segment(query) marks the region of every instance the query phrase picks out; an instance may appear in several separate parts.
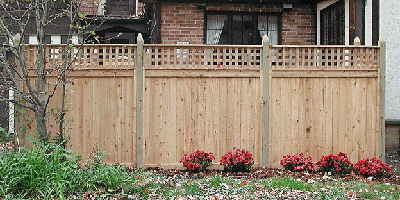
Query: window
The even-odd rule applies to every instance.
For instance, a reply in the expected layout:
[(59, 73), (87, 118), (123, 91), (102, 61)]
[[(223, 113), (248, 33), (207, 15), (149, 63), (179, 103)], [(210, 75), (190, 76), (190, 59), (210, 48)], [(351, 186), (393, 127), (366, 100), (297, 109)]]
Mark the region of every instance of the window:
[(344, 45), (345, 41), (345, 5), (343, 0), (341, 0), (320, 11), (321, 21), (321, 39), (320, 43), (323, 45)]
[(32, 44), (37, 45), (38, 43), (37, 36), (35, 35), (30, 35), (29, 38), (29, 44)]
[(279, 14), (271, 14), (249, 13), (210, 13), (206, 15), (206, 21), (205, 40), (206, 44), (243, 44), (250, 45), (262, 43), (262, 37), (266, 34), (270, 37), (270, 44), (280, 44), (281, 26), (280, 27), (281, 18)]
[(61, 36), (59, 35), (51, 35), (51, 44), (61, 44)]

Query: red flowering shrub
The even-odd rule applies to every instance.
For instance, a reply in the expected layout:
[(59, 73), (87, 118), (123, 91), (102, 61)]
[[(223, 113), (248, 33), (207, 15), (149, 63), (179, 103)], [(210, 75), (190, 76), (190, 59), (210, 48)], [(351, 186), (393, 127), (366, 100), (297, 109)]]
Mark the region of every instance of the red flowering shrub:
[(237, 149), (234, 153), (230, 151), (223, 156), (222, 157), (220, 161), (220, 164), (224, 166), (225, 171), (236, 172), (246, 172), (250, 171), (251, 168), (254, 163), (254, 159), (251, 153), (248, 151), (244, 149)]
[(346, 174), (350, 172), (352, 168), (352, 164), (345, 153), (340, 152), (336, 155), (331, 154), (326, 156), (322, 156), (320, 160), (316, 163), (319, 167), (320, 169), (318, 170), (325, 172), (329, 172), (333, 174)]
[(212, 164), (212, 160), (216, 159), (215, 158), (212, 154), (214, 154), (211, 152), (207, 153), (203, 151), (199, 150), (196, 150), (196, 151), (188, 156), (185, 154), (183, 158), (179, 161), (184, 164), (182, 165), (185, 167), (189, 170), (192, 171), (199, 171), (204, 170)]
[(368, 159), (370, 158), (365, 158), (365, 159), (357, 161), (357, 162), (354, 166), (355, 172), (362, 175), (367, 176), (381, 177), (385, 175), (390, 172), (391, 172), (391, 168), (385, 163), (384, 163), (380, 160), (376, 158)]
[(303, 158), (304, 154), (302, 153), (298, 154), (294, 154), (292, 157), (291, 155), (283, 156), (283, 158), (280, 162), (281, 165), (286, 169), (292, 171), (298, 172), (302, 172), (306, 171), (310, 172), (314, 171), (314, 165), (315, 165), (312, 161), (312, 157), (310, 156), (307, 158)]

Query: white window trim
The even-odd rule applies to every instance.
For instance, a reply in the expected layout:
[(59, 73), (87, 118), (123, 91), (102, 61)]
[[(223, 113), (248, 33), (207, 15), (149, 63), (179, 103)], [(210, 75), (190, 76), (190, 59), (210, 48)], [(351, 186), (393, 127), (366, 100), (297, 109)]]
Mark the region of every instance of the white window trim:
[(139, 0), (136, 0), (135, 9), (135, 14), (137, 17), (138, 13), (138, 6)]
[(70, 39), (72, 44), (79, 44), (79, 36), (77, 35), (72, 35)]
[(37, 36), (35, 35), (30, 35), (29, 38), (29, 44), (32, 44), (37, 45), (38, 43)]
[(102, 16), (104, 16), (105, 12), (105, 8), (106, 0), (99, 0), (98, 6), (97, 15)]
[(365, 14), (365, 45), (368, 46), (372, 46), (373, 29), (372, 26), (373, 19), (372, 18), (373, 13), (372, 10), (373, 6), (372, 4), (372, 0), (368, 0), (366, 1)]
[[(8, 105), (9, 103), (9, 128), (8, 126), (9, 133), (14, 134), (15, 132), (15, 128), (14, 128), (15, 123), (14, 119), (15, 120), (14, 116), (15, 110), (14, 103), (9, 102)], [(14, 99), (14, 93), (13, 89), (10, 89), (9, 92), (9, 99), (12, 100)]]
[(62, 40), (61, 42), (61, 35), (51, 35), (51, 44), (61, 44)]

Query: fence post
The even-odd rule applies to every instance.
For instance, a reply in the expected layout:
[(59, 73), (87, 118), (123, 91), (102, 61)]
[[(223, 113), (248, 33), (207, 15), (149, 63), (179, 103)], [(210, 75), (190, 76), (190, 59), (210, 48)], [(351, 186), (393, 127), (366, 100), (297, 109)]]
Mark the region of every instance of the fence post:
[(379, 41), (380, 50), (379, 51), (379, 72), (380, 70), (379, 77), (379, 99), (380, 103), (379, 108), (379, 159), (385, 162), (385, 95), (386, 69), (386, 42), (385, 40), (382, 36)]
[(269, 54), (270, 54), (269, 47), (269, 39), (267, 35), (266, 34), (263, 38), (262, 45), (263, 46), (262, 53), (262, 69), (263, 73), (262, 77), (263, 91), (263, 99), (262, 106), (263, 104), (262, 115), (262, 166), (264, 167), (268, 167), (269, 149), (269, 71), (270, 67)]
[(143, 156), (143, 101), (143, 80), (144, 82), (143, 73), (143, 59), (144, 41), (141, 33), (139, 33), (137, 39), (137, 46), (136, 67), (136, 77), (135, 75), (136, 81), (136, 147), (137, 145), (136, 154), (136, 159), (137, 167), (139, 168), (144, 167)]

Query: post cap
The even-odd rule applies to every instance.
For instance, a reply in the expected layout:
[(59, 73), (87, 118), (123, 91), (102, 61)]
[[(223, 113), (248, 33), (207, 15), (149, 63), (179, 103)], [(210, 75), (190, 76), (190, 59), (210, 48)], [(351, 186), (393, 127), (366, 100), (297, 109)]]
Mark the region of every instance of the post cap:
[(360, 46), (361, 44), (360, 38), (358, 37), (357, 36), (354, 40), (354, 45), (356, 46)]

